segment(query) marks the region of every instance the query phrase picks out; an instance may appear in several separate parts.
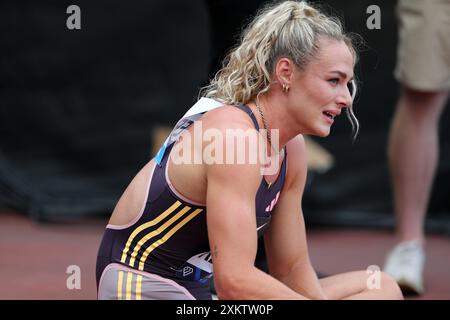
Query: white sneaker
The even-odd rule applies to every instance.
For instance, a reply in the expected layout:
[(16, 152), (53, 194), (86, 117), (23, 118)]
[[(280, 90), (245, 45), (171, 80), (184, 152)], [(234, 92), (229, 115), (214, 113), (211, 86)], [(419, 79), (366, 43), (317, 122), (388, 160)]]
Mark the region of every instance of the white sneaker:
[(421, 294), (424, 292), (423, 279), (423, 272), (425, 261), (425, 254), (423, 248), (416, 241), (407, 241), (400, 243), (393, 248), (387, 256), (383, 270), (384, 271), (389, 274), (395, 279), (402, 290), (407, 293)]

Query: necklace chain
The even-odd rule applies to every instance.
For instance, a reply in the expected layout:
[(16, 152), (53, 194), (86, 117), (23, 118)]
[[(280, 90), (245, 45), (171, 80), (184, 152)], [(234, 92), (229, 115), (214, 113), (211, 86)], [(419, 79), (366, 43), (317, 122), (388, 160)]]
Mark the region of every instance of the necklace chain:
[(260, 108), (259, 104), (256, 103), (256, 106), (259, 112), (262, 119), (263, 124), (266, 131), (267, 137), (268, 142), (271, 148), (272, 148), (271, 137), (270, 130), (268, 128), (267, 123), (261, 108)]
[(269, 127), (267, 125), (266, 118), (265, 118), (261, 108), (258, 103), (259, 102), (255, 102), (256, 106), (256, 108), (261, 116), (262, 122), (263, 120), (264, 129), (266, 130), (267, 134), (267, 142), (269, 142), (270, 149), (276, 153), (277, 155), (283, 152), (284, 152), (284, 148), (279, 151), (274, 150), (272, 146), (272, 137), (270, 133)]
[[(263, 124), (265, 131), (266, 129), (267, 135), (267, 140), (269, 144), (271, 150), (273, 150), (272, 145), (271, 138), (271, 134), (269, 129), (268, 128), (267, 123), (261, 108), (258, 103), (255, 103), (261, 117)], [(269, 183), (268, 184), (268, 188), (269, 190), (273, 182), (271, 182)], [(277, 154), (278, 156), (280, 153), (280, 151), (278, 151)], [(285, 149), (280, 150), (283, 152), (284, 150)]]
[[(267, 136), (267, 140), (269, 144), (271, 150), (274, 151), (273, 146), (272, 148), (271, 133), (269, 129), (263, 112), (262, 111), (262, 110), (258, 103), (255, 103), (262, 120), (264, 128), (266, 131)], [(284, 151), (284, 149), (280, 150), (282, 151), (275, 151), (275, 152), (277, 155)]]

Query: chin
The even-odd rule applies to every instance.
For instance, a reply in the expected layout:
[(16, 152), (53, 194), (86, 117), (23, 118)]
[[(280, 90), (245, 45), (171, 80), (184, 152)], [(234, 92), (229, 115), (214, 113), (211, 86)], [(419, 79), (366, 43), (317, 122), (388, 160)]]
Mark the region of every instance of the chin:
[(312, 135), (313, 135), (324, 138), (329, 136), (330, 132), (330, 128), (328, 127), (326, 128), (315, 128), (317, 129), (313, 131)]

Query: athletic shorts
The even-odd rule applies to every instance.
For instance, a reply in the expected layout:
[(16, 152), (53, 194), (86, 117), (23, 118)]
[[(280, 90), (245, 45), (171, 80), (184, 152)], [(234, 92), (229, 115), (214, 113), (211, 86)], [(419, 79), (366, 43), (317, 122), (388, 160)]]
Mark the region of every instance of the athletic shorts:
[(397, 63), (395, 71), (395, 78), (405, 86), (409, 88), (424, 91), (444, 91), (450, 89), (450, 0), (398, 0), (397, 11), (399, 26), (399, 41), (397, 51)]
[(107, 266), (103, 272), (98, 287), (98, 299), (101, 300), (195, 300), (196, 298), (185, 288), (173, 281), (147, 272), (138, 271), (116, 263), (112, 263)]

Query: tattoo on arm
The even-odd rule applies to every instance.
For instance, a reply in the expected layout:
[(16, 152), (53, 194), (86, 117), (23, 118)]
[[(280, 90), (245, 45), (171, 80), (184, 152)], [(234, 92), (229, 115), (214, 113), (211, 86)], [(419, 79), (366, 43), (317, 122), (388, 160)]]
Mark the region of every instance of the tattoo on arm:
[(214, 248), (212, 252), (212, 256), (213, 258), (217, 258), (218, 256), (218, 250), (216, 245), (214, 245)]

